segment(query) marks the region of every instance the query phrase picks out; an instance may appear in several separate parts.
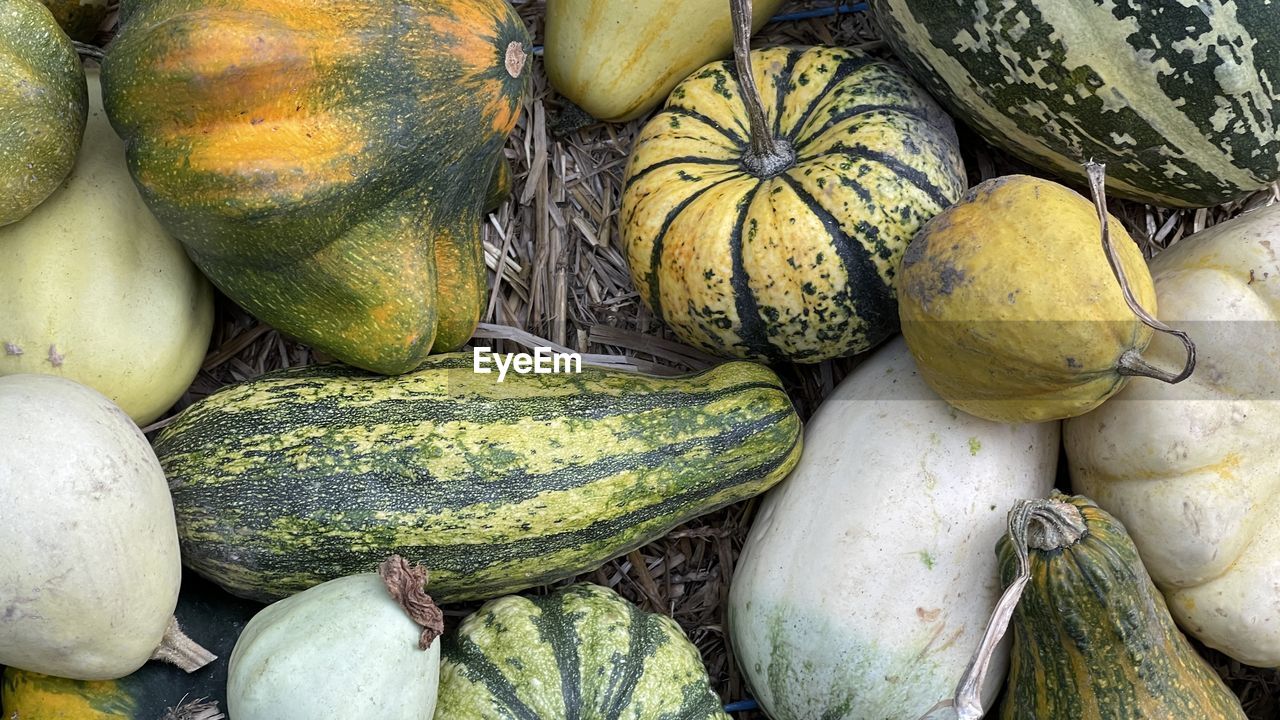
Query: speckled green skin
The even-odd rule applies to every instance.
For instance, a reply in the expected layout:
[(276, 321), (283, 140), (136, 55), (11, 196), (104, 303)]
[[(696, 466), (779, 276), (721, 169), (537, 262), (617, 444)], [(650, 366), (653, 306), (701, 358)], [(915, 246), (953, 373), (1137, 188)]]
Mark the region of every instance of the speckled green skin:
[(71, 171), (82, 139), (87, 117), (87, 88), (85, 76), (76, 51), (49, 11), (36, 0), (5, 0), (0, 6), (0, 226), (21, 220), (52, 193)]
[(584, 367), (580, 374), (498, 375), (474, 373), (470, 352), (432, 356), (420, 370), (389, 379), (334, 365), (284, 371), (224, 389), (188, 408), (156, 438), (155, 449), (171, 485), (184, 563), (238, 595), (263, 600), (279, 599), (331, 578), (371, 570), (393, 552), (431, 568), (431, 595), (439, 602), (490, 598), (576, 575), (658, 537), (688, 519), (764, 492), (786, 475), (800, 458), (802, 425), (776, 375), (761, 365), (735, 361), (686, 378), (662, 378)]
[[(1174, 624), (1161, 593), (1156, 590), (1122, 524), (1085, 497), (1055, 495), (1081, 510), (1088, 530), (1078, 542), (1056, 550), (1030, 549), (1031, 577), (1012, 618), (1013, 640), (1010, 670), (1001, 709), (1001, 720), (1246, 720), (1239, 702), (1210, 666), (1200, 658)], [(1007, 587), (1016, 575), (1016, 559), (1007, 534), (997, 547), (1002, 583)]]
[(464, 620), (456, 632), (445, 639), (435, 720), (729, 720), (710, 685), (698, 652), (674, 621), (665, 616), (644, 612), (605, 587), (581, 583), (542, 597), (509, 596), (492, 601)]
[(872, 0), (870, 4), (889, 44), (930, 92), (991, 142), (1046, 170), (1084, 182), (1081, 163), (1090, 159), (1107, 164), (1110, 193), (1162, 205), (1207, 207), (1264, 187), (1280, 178), (1280, 103), (1275, 102), (1280, 71), (1280, 25), (1274, 0), (1205, 0), (1194, 2), (1151, 0), (991, 0), (981, 3), (935, 0)]

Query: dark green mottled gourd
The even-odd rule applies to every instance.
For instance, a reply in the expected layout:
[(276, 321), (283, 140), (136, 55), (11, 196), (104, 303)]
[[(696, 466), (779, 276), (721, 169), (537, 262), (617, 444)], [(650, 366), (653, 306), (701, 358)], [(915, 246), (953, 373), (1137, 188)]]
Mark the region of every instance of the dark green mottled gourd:
[[(1001, 712), (1002, 720), (1246, 720), (1239, 702), (1173, 623), (1162, 595), (1155, 588), (1122, 524), (1085, 497), (1056, 494), (1039, 509), (1053, 524), (1033, 520), (1028, 529), (1030, 578), (1012, 618), (1013, 640), (1010, 671)], [(997, 545), (1002, 583), (1009, 585), (1017, 574), (1016, 555), (1007, 535)]]
[(870, 6), (887, 42), (931, 93), (991, 142), (1046, 170), (1083, 181), (1081, 162), (1092, 159), (1107, 165), (1109, 193), (1161, 205), (1200, 207), (1215, 205), (1266, 186), (1280, 178), (1280, 111), (1275, 84), (1280, 74), (1280, 25), (1275, 0), (1110, 0), (1006, 0), (980, 3), (957, 0), (871, 0)]
[(777, 376), (764, 366), (736, 361), (684, 378), (663, 378), (585, 367), (578, 373), (506, 375), (475, 373), (470, 352), (430, 357), (418, 371), (387, 378), (336, 365), (289, 369), (224, 389), (184, 410), (157, 438), (154, 446), (171, 486), (184, 563), (236, 594), (265, 601), (282, 598), (329, 579), (372, 570), (390, 553), (430, 566), (432, 597), (441, 602), (490, 598), (576, 575), (656, 538), (690, 518), (761, 493), (783, 478), (800, 457), (801, 423)]
[(529, 720), (727, 720), (697, 650), (670, 617), (642, 611), (608, 588), (581, 583), (542, 597), (507, 596), (490, 602), (464, 620), (456, 632), (445, 637), (435, 720), (473, 720), (505, 718)]
[(74, 165), (87, 121), (88, 101), (86, 79), (78, 56), (70, 40), (62, 31), (49, 10), (36, 0), (5, 0), (0, 5), (0, 226), (21, 220), (48, 197), (65, 179)]

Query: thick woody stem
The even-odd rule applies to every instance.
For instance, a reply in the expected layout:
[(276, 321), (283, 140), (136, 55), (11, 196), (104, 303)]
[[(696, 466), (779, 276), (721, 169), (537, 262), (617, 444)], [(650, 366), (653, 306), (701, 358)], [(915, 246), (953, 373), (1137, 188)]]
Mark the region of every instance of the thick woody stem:
[(748, 115), (750, 146), (742, 159), (743, 166), (755, 176), (763, 178), (773, 177), (793, 166), (795, 162), (795, 153), (789, 142), (775, 137), (769, 125), (754, 77), (750, 55), (752, 15), (751, 0), (730, 0), (734, 40), (733, 46), (741, 97)]

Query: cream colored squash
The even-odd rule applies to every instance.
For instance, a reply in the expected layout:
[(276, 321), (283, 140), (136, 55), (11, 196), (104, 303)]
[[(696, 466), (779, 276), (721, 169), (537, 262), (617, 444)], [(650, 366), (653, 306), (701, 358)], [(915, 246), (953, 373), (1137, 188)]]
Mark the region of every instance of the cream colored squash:
[[(599, 120), (622, 122), (641, 116), (659, 105), (679, 82), (710, 61), (728, 56), (732, 43), (729, 0), (547, 0), (544, 65), (553, 88)], [(755, 29), (764, 25), (784, 0), (755, 0), (752, 15)]]
[[(1150, 262), (1162, 320), (1189, 333), (1198, 347), (1198, 366), (1190, 378), (1174, 388), (1146, 379), (1134, 379), (1123, 391), (1093, 412), (1066, 422), (1064, 434), (1074, 491), (1089, 496), (1126, 525), (1154, 582), (1164, 591), (1173, 616), (1188, 634), (1246, 664), (1280, 666), (1280, 322), (1280, 205), (1254, 211), (1186, 238)], [(1159, 335), (1147, 350), (1147, 357), (1161, 367), (1177, 366), (1183, 350), (1177, 341)]]
[(390, 594), (378, 573), (365, 573), (333, 579), (274, 603), (255, 615), (242, 632), (229, 661), (227, 695), (228, 711), (232, 720), (313, 720), (317, 718), (365, 718), (381, 720), (431, 720), (435, 709), (440, 667), (440, 640), (434, 638), (425, 650), (418, 647), (422, 630)]
[(207, 351), (213, 320), (212, 289), (175, 240), (167, 236), (143, 202), (127, 171), (122, 141), (114, 134), (103, 110), (97, 70), (88, 70), (89, 117), (80, 153), (73, 171), (61, 188), (22, 221), (0, 228), (0, 374), (41, 373), (58, 375), (93, 387), (114, 401), (141, 425), (154, 419), (171, 406), (190, 385)]
[[(792, 474), (768, 494), (754, 523), (735, 572), (729, 596), (729, 623), (733, 649), (758, 701), (774, 720), (826, 719), (916, 720), (938, 701), (951, 696), (1001, 591), (993, 548), (1005, 530), (1007, 509), (1018, 499), (1043, 496), (1053, 484), (1059, 441), (1059, 424), (1016, 425), (988, 422), (951, 408), (924, 384), (902, 339), (898, 337), (866, 361), (827, 398), (806, 427), (806, 452)], [(993, 676), (1003, 675), (1008, 648), (1000, 647), (991, 665)], [(992, 703), (1000, 683), (989, 683), (984, 703)]]
[(0, 628), (0, 665), (79, 680), (103, 680), (124, 677), (140, 667), (164, 641), (179, 593), (181, 570), (173, 507), (163, 472), (146, 439), (126, 415), (98, 392), (66, 379), (43, 375), (0, 376)]

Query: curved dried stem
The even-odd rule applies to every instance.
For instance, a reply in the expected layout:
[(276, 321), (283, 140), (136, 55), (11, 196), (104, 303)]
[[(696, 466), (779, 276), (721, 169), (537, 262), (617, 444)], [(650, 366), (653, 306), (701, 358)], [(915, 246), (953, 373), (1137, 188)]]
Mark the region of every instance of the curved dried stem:
[(1017, 575), (999, 598), (979, 645), (962, 674), (953, 698), (941, 701), (930, 709), (920, 720), (980, 720), (984, 715), (982, 696), (992, 658), (1005, 634), (1021, 596), (1030, 579), (1029, 549), (1034, 548), (1045, 552), (1071, 546), (1086, 534), (1087, 528), (1080, 510), (1056, 493), (1050, 499), (1021, 500), (1009, 511), (1007, 531), (1017, 562)]
[(1182, 342), (1186, 351), (1186, 361), (1181, 372), (1174, 374), (1156, 367), (1144, 360), (1136, 350), (1127, 351), (1119, 360), (1118, 371), (1121, 375), (1150, 377), (1172, 385), (1187, 379), (1193, 372), (1196, 364), (1196, 349), (1194, 343), (1185, 332), (1169, 327), (1143, 309), (1134, 296), (1118, 254), (1111, 241), (1105, 191), (1105, 165), (1090, 160), (1085, 165), (1093, 201), (1099, 217), (1102, 244), (1109, 264), (1120, 286), (1125, 300), (1131, 311), (1146, 325), (1154, 330), (1175, 336)]

